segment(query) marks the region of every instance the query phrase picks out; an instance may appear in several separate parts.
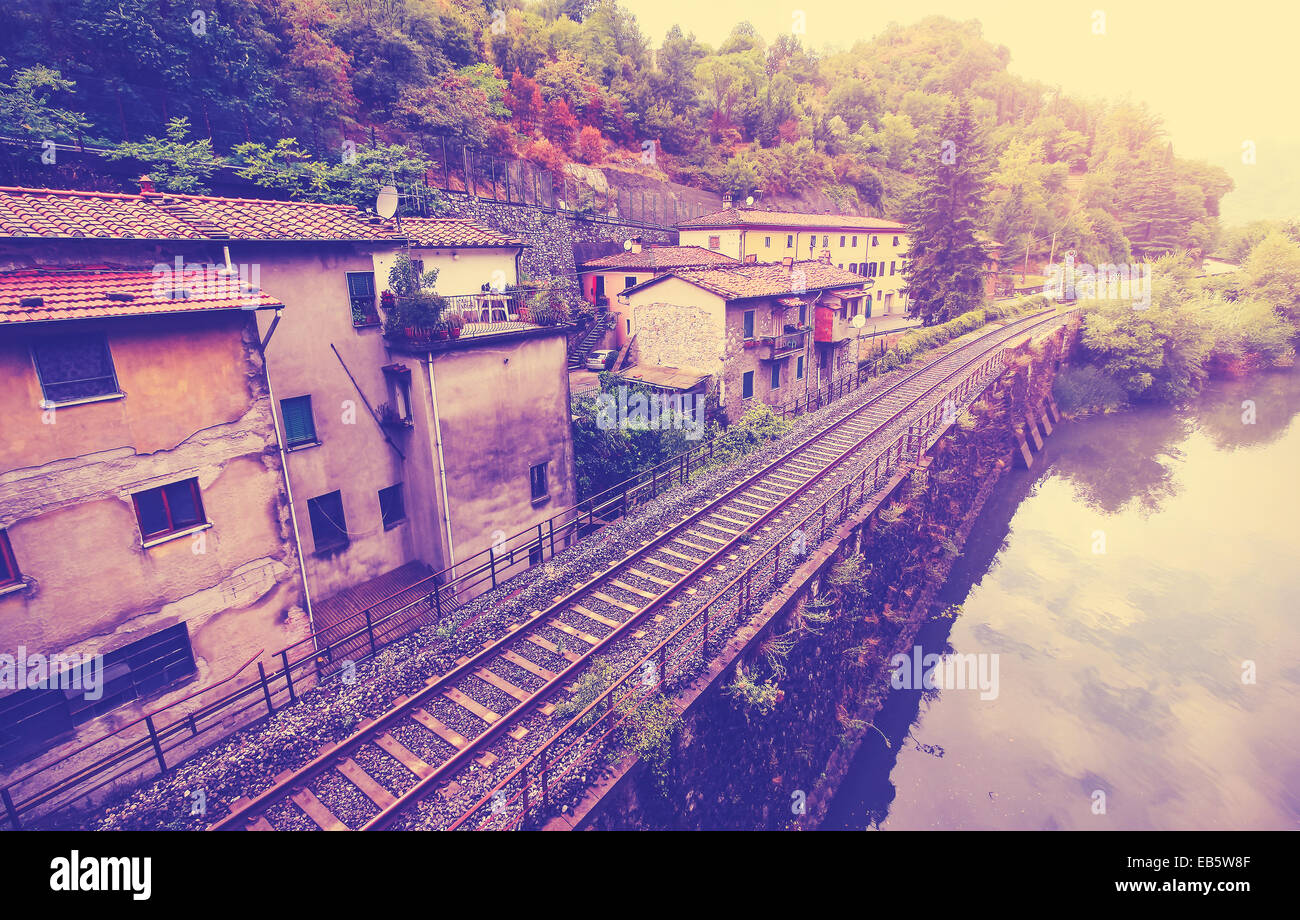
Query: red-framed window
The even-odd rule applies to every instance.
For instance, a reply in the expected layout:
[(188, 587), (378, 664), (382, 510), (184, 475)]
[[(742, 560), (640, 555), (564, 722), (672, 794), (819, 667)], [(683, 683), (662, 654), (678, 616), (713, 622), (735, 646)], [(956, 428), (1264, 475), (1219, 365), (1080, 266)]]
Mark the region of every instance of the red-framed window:
[(142, 537), (146, 541), (155, 539), (207, 522), (196, 478), (182, 481), (137, 493), (132, 496)]
[(0, 587), (7, 587), (22, 581), (22, 575), (18, 567), (7, 532), (0, 529)]

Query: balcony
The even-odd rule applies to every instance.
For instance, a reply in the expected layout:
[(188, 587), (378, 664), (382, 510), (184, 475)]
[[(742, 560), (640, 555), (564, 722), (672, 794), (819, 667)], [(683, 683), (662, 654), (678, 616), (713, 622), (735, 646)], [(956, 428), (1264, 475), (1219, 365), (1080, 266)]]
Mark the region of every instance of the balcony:
[(756, 340), (757, 346), (757, 357), (761, 360), (775, 360), (803, 352), (805, 348), (808, 334), (808, 330), (804, 329), (792, 332), (786, 332), (780, 335), (760, 337)]
[(554, 304), (520, 292), (486, 292), (481, 294), (446, 296), (441, 321), (435, 325), (404, 325), (398, 320), (385, 330), (385, 336), (392, 345), (420, 350), (453, 346), (454, 342), (562, 325), (568, 322), (567, 309), (561, 304)]

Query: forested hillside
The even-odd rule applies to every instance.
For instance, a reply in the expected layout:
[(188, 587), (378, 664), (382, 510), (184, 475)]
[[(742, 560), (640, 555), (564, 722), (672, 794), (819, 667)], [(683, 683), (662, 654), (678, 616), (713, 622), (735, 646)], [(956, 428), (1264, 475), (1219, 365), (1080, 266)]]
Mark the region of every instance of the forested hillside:
[(1177, 157), (1157, 115), (1139, 105), (1072, 98), (1009, 72), (1010, 50), (983, 40), (979, 23), (932, 18), (910, 25), (890, 25), (844, 52), (819, 54), (788, 34), (769, 45), (745, 22), (715, 49), (678, 26), (660, 38), (645, 36), (627, 10), (606, 0), (213, 0), (203, 10), (159, 0), (14, 0), (0, 11), (0, 133), (12, 138), (94, 144), (161, 166), (155, 179), (176, 190), (200, 190), (217, 162), (228, 159), (255, 181), (296, 195), (347, 200), (359, 196), (355, 164), (412, 177), (442, 137), (498, 155), (522, 157), (558, 172), (571, 162), (635, 171), (776, 204), (814, 193), (843, 209), (898, 215), (915, 189), (913, 171), (928, 153), (943, 145), (942, 126), (964, 101), (979, 125), (988, 173), (983, 230), (1006, 244), (1006, 261), (1074, 248), (1080, 261), (1107, 262), (1215, 245), (1220, 198), (1233, 186), (1223, 169)]

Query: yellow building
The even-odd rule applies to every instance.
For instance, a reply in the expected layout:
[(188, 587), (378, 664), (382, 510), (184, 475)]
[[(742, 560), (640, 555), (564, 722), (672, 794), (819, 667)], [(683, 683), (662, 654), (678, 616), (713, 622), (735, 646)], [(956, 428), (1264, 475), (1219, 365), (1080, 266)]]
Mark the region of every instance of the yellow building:
[(679, 242), (719, 252), (742, 261), (772, 262), (787, 258), (798, 260), (827, 259), (838, 268), (875, 280), (864, 306), (867, 316), (898, 315), (906, 312), (906, 292), (902, 275), (909, 245), (907, 225), (878, 218), (833, 214), (811, 214), (743, 208), (725, 208), (720, 211), (678, 223)]

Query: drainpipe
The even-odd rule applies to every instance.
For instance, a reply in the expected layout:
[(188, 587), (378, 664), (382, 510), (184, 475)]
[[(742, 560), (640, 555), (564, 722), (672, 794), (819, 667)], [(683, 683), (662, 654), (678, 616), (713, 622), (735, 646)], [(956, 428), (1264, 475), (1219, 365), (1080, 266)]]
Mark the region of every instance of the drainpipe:
[(276, 309), (274, 318), (265, 338), (260, 344), (268, 390), (268, 394), (281, 464), (285, 489), (289, 504), (289, 510), (296, 554), (298, 559), (303, 588), (303, 595), (309, 619), (309, 627), (314, 637), (316, 631), (304, 555), (302, 549), (299, 526), (294, 505), (293, 492), (289, 474), (287, 453), (281, 434), (281, 420), (277, 411), (269, 363), (265, 352), (281, 316), (281, 309)]
[(450, 570), (456, 564), (453, 538), (449, 512), (449, 503), (443, 444), (441, 433), (440, 420), (434, 375), (434, 363), (432, 351), (427, 357), (430, 393), (434, 418), (434, 430), (438, 459), (442, 506), (446, 532), (449, 564), (443, 567)]

